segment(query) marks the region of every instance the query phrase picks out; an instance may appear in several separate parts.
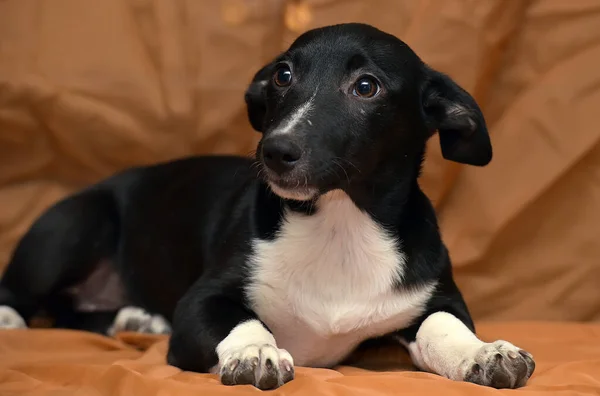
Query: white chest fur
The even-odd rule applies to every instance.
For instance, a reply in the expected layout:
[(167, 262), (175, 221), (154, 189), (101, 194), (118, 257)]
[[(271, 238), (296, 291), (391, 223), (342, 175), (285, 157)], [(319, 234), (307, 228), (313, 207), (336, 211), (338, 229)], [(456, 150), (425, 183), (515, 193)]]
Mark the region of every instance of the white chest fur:
[(401, 290), (394, 286), (403, 275), (405, 259), (397, 242), (366, 214), (357, 208), (347, 195), (341, 192), (334, 192), (320, 198), (318, 212), (311, 216), (289, 212), (275, 241), (255, 241), (254, 248), (252, 280), (246, 292), (254, 310), (273, 332), (278, 346), (289, 351), (299, 366), (332, 366), (346, 356), (363, 340), (405, 327), (421, 313), (433, 289), (433, 285), (414, 290)]

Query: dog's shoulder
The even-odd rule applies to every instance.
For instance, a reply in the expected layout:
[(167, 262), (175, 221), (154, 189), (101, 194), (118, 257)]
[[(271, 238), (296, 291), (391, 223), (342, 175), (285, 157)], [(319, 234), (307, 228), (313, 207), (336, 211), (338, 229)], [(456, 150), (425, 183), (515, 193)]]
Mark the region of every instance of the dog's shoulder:
[(392, 227), (398, 240), (402, 241), (402, 249), (406, 256), (406, 261), (403, 279), (403, 285), (417, 285), (439, 280), (447, 271), (450, 265), (447, 249), (442, 239), (435, 209), (430, 200), (419, 187), (416, 185), (403, 207), (401, 215)]

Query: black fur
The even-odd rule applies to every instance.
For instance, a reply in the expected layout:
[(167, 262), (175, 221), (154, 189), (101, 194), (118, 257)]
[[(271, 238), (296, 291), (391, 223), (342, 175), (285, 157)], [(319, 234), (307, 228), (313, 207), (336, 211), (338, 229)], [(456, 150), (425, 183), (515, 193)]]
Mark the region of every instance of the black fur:
[[(473, 325), (463, 300), (453, 280), (449, 257), (440, 237), (433, 206), (417, 185), (427, 139), (439, 129), (443, 155), (449, 160), (474, 165), (486, 165), (493, 155), (483, 116), (472, 97), (446, 76), (427, 67), (405, 43), (368, 25), (348, 24), (312, 30), (298, 38), (291, 48), (258, 72), (245, 95), (252, 127), (265, 134), (257, 151), (258, 168), (251, 159), (213, 156), (184, 159), (154, 166), (130, 169), (56, 204), (39, 218), (19, 243), (0, 285), (0, 305), (11, 305), (27, 320), (50, 300), (87, 277), (101, 259), (111, 262), (123, 282), (129, 303), (164, 316), (174, 324), (167, 361), (183, 369), (205, 372), (217, 363), (216, 346), (240, 321), (257, 316), (249, 307), (242, 291), (246, 281), (252, 239), (274, 239), (286, 206), (311, 216), (313, 204), (280, 198), (269, 190), (269, 182), (291, 191), (297, 186), (322, 193), (341, 188), (359, 207), (400, 240), (407, 259), (405, 278), (396, 287), (409, 288), (437, 280), (439, 284), (424, 316), (407, 329), (397, 329), (406, 340), (412, 341), (420, 323), (429, 313), (444, 310), (454, 314), (472, 329)], [(311, 126), (304, 122), (295, 126), (292, 142), (303, 150), (301, 159), (289, 161), (290, 171), (278, 173), (260, 166), (265, 160), (262, 146), (292, 112), (312, 97)], [(369, 99), (353, 95), (355, 82), (363, 76), (372, 76), (380, 86), (380, 93)], [(271, 78), (281, 64), (289, 68), (293, 76), (290, 86), (280, 87)], [(109, 322), (96, 329), (104, 332)]]

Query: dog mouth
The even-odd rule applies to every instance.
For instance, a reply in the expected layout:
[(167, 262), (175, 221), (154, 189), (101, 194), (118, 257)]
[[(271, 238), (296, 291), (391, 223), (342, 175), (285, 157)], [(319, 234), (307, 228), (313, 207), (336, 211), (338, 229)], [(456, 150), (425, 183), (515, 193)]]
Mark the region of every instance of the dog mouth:
[(308, 201), (313, 199), (319, 192), (318, 188), (310, 184), (307, 177), (284, 177), (273, 174), (271, 172), (267, 172), (265, 179), (271, 190), (277, 195), (282, 198), (299, 201)]

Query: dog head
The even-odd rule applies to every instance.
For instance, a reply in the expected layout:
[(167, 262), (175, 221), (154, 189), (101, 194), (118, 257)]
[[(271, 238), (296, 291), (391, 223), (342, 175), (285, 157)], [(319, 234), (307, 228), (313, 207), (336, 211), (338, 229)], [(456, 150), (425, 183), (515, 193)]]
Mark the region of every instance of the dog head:
[(430, 68), (402, 41), (373, 27), (362, 24), (343, 24), (311, 30), (300, 36), (288, 50), (257, 72), (246, 93), (248, 115), (253, 128), (263, 133), (257, 152), (257, 160), (263, 165), (265, 178), (274, 192), (285, 199), (308, 200), (333, 189), (344, 189), (379, 172), (385, 163), (386, 169), (394, 166), (400, 174), (404, 168), (421, 164), (426, 141), (438, 130), (443, 157), (451, 161), (480, 166), (486, 165), (492, 158), (491, 145), (483, 115), (472, 97), (447, 76)]

